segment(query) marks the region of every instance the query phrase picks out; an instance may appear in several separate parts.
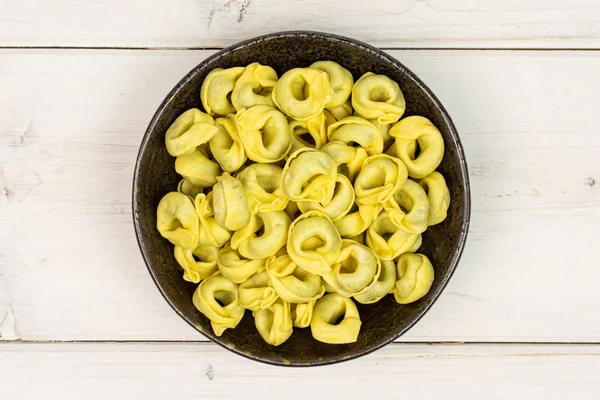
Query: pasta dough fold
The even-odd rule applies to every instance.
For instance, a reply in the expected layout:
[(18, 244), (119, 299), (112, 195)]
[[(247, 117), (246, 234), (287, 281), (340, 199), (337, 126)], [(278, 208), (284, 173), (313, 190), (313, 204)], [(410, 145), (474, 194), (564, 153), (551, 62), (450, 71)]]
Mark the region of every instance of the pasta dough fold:
[(238, 178), (241, 181), (248, 199), (249, 208), (251, 213), (255, 214), (259, 212), (263, 213), (273, 211), (283, 211), (289, 202), (280, 186), (281, 177), (283, 172), (282, 168), (276, 165), (270, 164), (252, 164), (239, 173)]
[(263, 271), (252, 276), (239, 285), (238, 292), (241, 306), (252, 311), (256, 311), (270, 307), (278, 298), (278, 297), (274, 289), (269, 285), (270, 279), (266, 271)]
[(347, 214), (351, 209), (354, 204), (355, 198), (354, 190), (352, 184), (347, 177), (341, 174), (337, 174), (335, 187), (332, 199), (328, 203), (324, 204), (319, 202), (301, 201), (297, 203), (300, 210), (304, 213), (313, 210), (317, 210), (325, 213), (334, 221), (338, 220)]
[(306, 303), (319, 298), (324, 294), (325, 289), (321, 282), (321, 277), (307, 271), (295, 263), (288, 254), (277, 257), (273, 256), (266, 261), (266, 270), (270, 278), (271, 285), (279, 297), (285, 301), (291, 303)]
[(371, 72), (366, 72), (355, 84), (352, 91), (352, 106), (359, 115), (367, 119), (376, 119), (382, 124), (388, 124), (397, 122), (404, 113), (406, 106), (404, 97), (398, 84), (387, 76), (375, 74)]
[(211, 246), (198, 246), (195, 250), (185, 249), (179, 246), (175, 246), (174, 251), (174, 256), (179, 265), (183, 268), (184, 272), (183, 276), (184, 280), (194, 283), (198, 283), (202, 280), (207, 278), (217, 271), (218, 248)]
[(187, 249), (195, 248), (198, 243), (198, 239), (199, 219), (194, 208), (194, 205), (190, 198), (183, 194), (178, 192), (170, 192), (161, 199), (157, 208), (157, 229), (161, 235), (175, 245)]
[(202, 104), (207, 113), (211, 115), (215, 115), (226, 116), (235, 112), (236, 110), (228, 97), (232, 92), (235, 84), (238, 79), (245, 71), (245, 67), (234, 67), (229, 69), (218, 68), (214, 69), (207, 75), (202, 84), (200, 94)]
[(228, 230), (221, 227), (215, 219), (212, 204), (212, 191), (207, 195), (201, 193), (197, 195), (194, 201), (194, 205), (200, 222), (198, 232), (198, 243), (201, 245), (205, 245), (217, 247), (222, 247), (231, 238), (231, 234)]
[(337, 140), (335, 141), (331, 141), (322, 147), (321, 151), (326, 153), (335, 161), (337, 168), (337, 172), (344, 175), (352, 182), (354, 182), (355, 178), (360, 171), (368, 155), (364, 148), (350, 146), (341, 141)]
[(285, 211), (272, 211), (272, 212), (253, 214), (250, 219), (249, 223), (234, 233), (231, 239), (231, 247), (238, 250), (241, 255), (247, 258), (256, 260), (261, 259), (265, 259), (276, 254), (282, 247), (286, 245), (288, 232), (291, 222)]
[(332, 108), (343, 106), (349, 98), (354, 84), (354, 80), (352, 74), (348, 70), (337, 63), (332, 61), (319, 61), (310, 65), (310, 68), (315, 68), (323, 71), (328, 74), (330, 84), (333, 91), (333, 95), (330, 101), (324, 105), (327, 107)]
[(210, 150), (213, 156), (223, 170), (232, 173), (236, 171), (246, 162), (247, 158), (244, 147), (239, 135), (234, 115), (230, 115), (226, 118), (220, 118), (216, 119), (215, 124), (218, 130), (209, 142)]
[(287, 154), (291, 148), (291, 137), (289, 131), (289, 125), (286, 116), (278, 110), (272, 107), (264, 105), (259, 105), (246, 109), (241, 109), (235, 116), (240, 138), (243, 144), (248, 158), (255, 162), (264, 163), (273, 163), (283, 159)]
[(408, 179), (400, 191), (387, 201), (383, 205), (389, 216), (391, 221), (407, 233), (421, 233), (427, 230), (429, 210), (429, 201), (427, 195), (421, 186), (412, 180)]
[(399, 304), (407, 304), (418, 300), (428, 293), (432, 285), (434, 278), (434, 269), (429, 259), (425, 255), (419, 254), (407, 253), (400, 256), (397, 262), (397, 275), (398, 279), (395, 284), (393, 291), (395, 299)]
[(310, 120), (323, 111), (326, 104), (330, 102), (333, 97), (334, 93), (330, 86), (329, 77), (327, 73), (318, 69), (310, 68), (294, 68), (284, 73), (275, 86), (273, 93), (273, 100), (279, 109), (291, 118), (302, 121)]
[(337, 107), (333, 107), (327, 108), (327, 109), (337, 121), (341, 120), (345, 118), (353, 115), (353, 111), (350, 99), (348, 99), (345, 103)]
[(303, 148), (290, 155), (284, 167), (280, 185), (285, 195), (289, 200), (296, 201), (311, 201), (320, 202), (324, 204), (328, 203), (332, 198), (336, 184), (337, 170), (335, 162), (327, 153), (312, 149)]
[(419, 183), (423, 188), (427, 196), (429, 204), (429, 213), (427, 222), (428, 226), (432, 226), (442, 222), (446, 219), (447, 213), (450, 203), (450, 194), (444, 178), (442, 174), (435, 171), (419, 181)]
[(327, 142), (327, 127), (331, 124), (335, 122), (335, 118), (326, 110), (307, 121), (300, 121), (292, 119), (289, 123), (292, 144), (291, 153), (292, 153), (301, 148), (305, 147), (319, 149)]
[(179, 116), (168, 129), (165, 134), (165, 142), (167, 150), (171, 156), (176, 157), (191, 151), (197, 147), (207, 142), (217, 133), (217, 129), (214, 125), (214, 121), (211, 116), (202, 112), (196, 107), (186, 111)]
[(285, 342), (291, 335), (293, 331), (293, 324), (291, 314), (290, 304), (281, 300), (279, 300), (267, 308), (259, 310), (253, 313), (255, 320), (255, 325), (262, 338), (269, 344), (274, 346), (278, 346)]
[(382, 210), (382, 205), (359, 205), (355, 204), (351, 209), (350, 212), (338, 220), (334, 221), (334, 223), (341, 236), (346, 237), (344, 238), (354, 237), (361, 234), (367, 230), (371, 224)]
[(354, 183), (355, 194), (357, 203), (363, 205), (369, 205), (373, 206), (385, 203), (397, 193), (403, 186), (407, 179), (407, 172), (406, 168), (402, 162), (396, 158), (383, 154), (370, 157), (366, 159), (361, 170)]
[(365, 150), (368, 155), (376, 155), (382, 153), (383, 149), (383, 137), (379, 129), (367, 120), (363, 118), (354, 116), (349, 116), (330, 125), (327, 130), (327, 136), (329, 141), (339, 140), (348, 145), (352, 145), (357, 144)]
[(188, 153), (178, 156), (175, 161), (175, 171), (182, 176), (191, 184), (199, 188), (206, 188), (211, 187), (216, 183), (216, 179), (220, 174), (220, 169), (219, 164), (211, 160), (205, 155), (203, 151), (197, 148)]
[(309, 327), (312, 319), (314, 307), (317, 300), (313, 300), (306, 303), (290, 304), (291, 308), (291, 315), (294, 327), (303, 328)]
[(253, 260), (245, 258), (236, 250), (231, 248), (230, 244), (226, 244), (218, 253), (218, 268), (222, 275), (226, 278), (237, 284), (242, 283), (255, 274), (264, 271), (265, 263), (265, 259)]
[(247, 66), (244, 72), (237, 80), (233, 89), (231, 97), (232, 103), (236, 110), (248, 109), (248, 108), (259, 105), (276, 106), (272, 99), (272, 92), (277, 82), (278, 76), (274, 69), (268, 66), (264, 66), (255, 62)]
[(410, 251), (416, 245), (420, 246), (421, 234), (414, 234), (405, 232), (392, 222), (387, 212), (383, 211), (371, 225), (368, 229), (366, 237), (367, 244), (381, 260), (391, 260), (404, 253)]
[[(313, 317), (310, 325), (312, 334), (315, 339), (322, 342), (332, 344), (343, 344), (356, 342), (360, 329), (361, 323), (359, 314), (356, 306), (351, 299), (343, 297), (336, 293), (331, 293), (323, 297), (316, 302), (313, 312)], [(343, 315), (343, 320), (337, 324), (336, 323)]]
[(354, 299), (360, 303), (365, 304), (372, 304), (377, 302), (389, 293), (391, 292), (395, 285), (396, 281), (396, 266), (392, 260), (381, 260), (381, 273), (375, 283), (367, 290), (360, 294), (354, 296)]
[(250, 212), (246, 196), (242, 185), (240, 181), (230, 175), (226, 172), (221, 176), (217, 178), (217, 182), (213, 188), (213, 199), (215, 219), (220, 226), (226, 229), (233, 231), (240, 229), (249, 223), (250, 219)]

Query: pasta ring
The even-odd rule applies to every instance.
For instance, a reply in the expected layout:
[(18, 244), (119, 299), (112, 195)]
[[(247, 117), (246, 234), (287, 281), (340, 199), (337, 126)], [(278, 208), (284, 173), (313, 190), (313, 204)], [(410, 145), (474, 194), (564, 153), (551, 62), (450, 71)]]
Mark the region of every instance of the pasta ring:
[(278, 110), (272, 107), (264, 105), (258, 105), (248, 109), (240, 110), (235, 116), (240, 138), (243, 144), (248, 158), (255, 162), (264, 163), (272, 163), (283, 159), (287, 154), (291, 148), (291, 137), (289, 131), (289, 125), (286, 116)]
[(362, 147), (370, 156), (382, 153), (383, 149), (383, 138), (378, 128), (367, 120), (363, 118), (354, 116), (349, 116), (328, 126), (327, 135), (329, 141), (339, 140), (348, 145), (352, 145), (355, 143)]
[(269, 344), (274, 346), (278, 346), (285, 342), (291, 335), (293, 331), (293, 324), (291, 314), (290, 304), (281, 300), (279, 300), (267, 308), (259, 310), (253, 313), (255, 320), (255, 325), (262, 338)]
[(241, 320), (245, 312), (244, 308), (239, 304), (238, 293), (238, 285), (226, 279), (217, 272), (210, 277), (202, 281), (194, 293), (192, 299), (194, 306), (211, 321), (211, 325), (216, 336), (221, 336), (226, 329), (231, 328), (235, 328)]
[(175, 246), (174, 251), (174, 256), (178, 264), (184, 269), (183, 279), (189, 282), (198, 283), (202, 280), (207, 278), (217, 271), (217, 266), (218, 248), (211, 246), (198, 246), (195, 250), (185, 249), (179, 246)]
[(255, 274), (239, 285), (238, 290), (240, 305), (243, 307), (252, 311), (256, 311), (270, 307), (278, 298), (278, 297), (274, 289), (269, 284), (271, 279), (265, 270), (264, 272)]
[(168, 153), (172, 156), (176, 157), (191, 151), (197, 147), (207, 142), (217, 133), (217, 129), (214, 125), (214, 121), (211, 116), (202, 112), (196, 108), (192, 108), (181, 114), (171, 125), (167, 130), (165, 134), (165, 142)]
[(248, 199), (248, 202), (251, 213), (263, 213), (273, 211), (281, 211), (285, 209), (288, 203), (288, 200), (281, 189), (280, 184), (283, 169), (277, 165), (269, 164), (252, 164), (239, 173), (238, 178), (241, 181)]
[(371, 156), (366, 159), (359, 174), (354, 182), (354, 186), (357, 204), (366, 205), (376, 205), (385, 203), (397, 193), (404, 185), (408, 177), (406, 168), (402, 162), (396, 158), (383, 154)]
[(323, 279), (340, 295), (344, 297), (352, 297), (368, 291), (377, 281), (381, 272), (381, 263), (373, 251), (369, 248), (351, 240), (342, 239), (342, 248), (338, 257), (335, 262), (331, 265), (331, 271), (323, 274)]
[(162, 236), (173, 244), (188, 249), (195, 248), (198, 243), (198, 239), (199, 219), (194, 208), (194, 205), (190, 198), (183, 194), (178, 192), (169, 192), (161, 199), (157, 208), (157, 229)]
[(405, 232), (392, 222), (387, 212), (383, 211), (371, 225), (368, 229), (366, 237), (367, 244), (381, 260), (391, 260), (408, 251), (420, 240), (420, 235)]
[(233, 282), (239, 284), (245, 281), (253, 275), (264, 271), (265, 263), (265, 259), (257, 260), (252, 260), (242, 257), (237, 250), (231, 248), (230, 244), (226, 244), (218, 253), (218, 268), (222, 275)]
[(206, 157), (200, 149), (197, 148), (190, 152), (179, 156), (175, 160), (175, 171), (182, 176), (191, 184), (199, 188), (203, 188), (212, 187), (216, 182), (217, 176), (219, 176), (221, 171), (219, 166), (220, 165)]
[[(410, 116), (400, 121), (391, 128), (389, 134), (396, 139), (394, 143), (396, 156), (401, 159), (406, 166), (410, 177), (420, 179), (425, 177), (433, 172), (439, 165), (443, 159), (444, 151), (444, 140), (439, 130), (427, 118), (419, 116)], [(416, 155), (417, 142), (420, 152)]]
[(249, 223), (250, 219), (250, 213), (248, 204), (244, 189), (240, 181), (225, 172), (223, 175), (217, 178), (217, 182), (213, 188), (213, 193), (214, 215), (217, 222), (223, 228), (233, 231), (240, 229)]
[(323, 71), (327, 73), (331, 87), (334, 93), (331, 100), (324, 106), (334, 108), (343, 105), (347, 100), (348, 102), (354, 84), (354, 80), (352, 74), (348, 70), (337, 63), (332, 61), (319, 61), (310, 65), (310, 68), (315, 68)]
[(231, 97), (232, 103), (236, 110), (248, 109), (248, 108), (259, 105), (276, 106), (272, 99), (272, 92), (278, 78), (277, 74), (273, 68), (255, 62), (247, 66), (244, 72), (237, 80), (233, 89)]
[(396, 281), (396, 266), (392, 260), (381, 260), (381, 273), (374, 285), (366, 291), (360, 294), (354, 296), (354, 299), (360, 303), (365, 304), (372, 304), (377, 302), (389, 293), (394, 288)]
[[(234, 233), (231, 239), (231, 247), (238, 250), (242, 256), (253, 260), (265, 259), (276, 254), (280, 249), (286, 245), (288, 232), (291, 222), (285, 211), (272, 211), (272, 212), (253, 214), (248, 224)], [(259, 235), (258, 234), (262, 229), (263, 233)]]
[(444, 178), (441, 173), (435, 171), (419, 181), (419, 183), (423, 188), (427, 196), (429, 204), (429, 211), (427, 224), (430, 226), (435, 225), (445, 220), (450, 203), (450, 194)]
[(387, 76), (374, 74), (371, 72), (366, 72), (355, 84), (352, 91), (352, 106), (357, 113), (364, 118), (369, 119), (376, 119), (383, 124), (388, 124), (397, 122), (403, 116), (406, 106), (404, 96), (398, 84)]
[(323, 111), (324, 107), (333, 98), (333, 91), (330, 86), (328, 73), (320, 70), (311, 68), (294, 68), (284, 73), (275, 86), (273, 93), (273, 100), (279, 109), (292, 118), (298, 120), (310, 120)]
[(211, 115), (218, 115), (225, 116), (237, 112), (230, 100), (228, 96), (232, 93), (235, 84), (238, 79), (245, 71), (245, 67), (234, 67), (229, 69), (218, 68), (214, 69), (207, 75), (202, 84), (200, 94), (202, 104), (207, 113)]
[(429, 210), (430, 209), (428, 197), (423, 188), (417, 183), (408, 179), (400, 191), (395, 194), (388, 201), (383, 204), (384, 209), (386, 210), (392, 222), (405, 231), (409, 233), (421, 233), (427, 230)]
[(326, 153), (333, 158), (337, 166), (338, 173), (344, 174), (351, 182), (354, 182), (356, 176), (360, 171), (368, 155), (364, 148), (350, 146), (341, 141), (337, 140), (335, 141), (331, 141), (322, 147), (321, 151)]
[(322, 204), (318, 202), (305, 201), (301, 201), (296, 204), (303, 213), (313, 210), (321, 211), (328, 215), (333, 221), (339, 220), (349, 212), (354, 204), (355, 198), (354, 190), (352, 184), (347, 177), (341, 174), (337, 174), (333, 197), (327, 204)]
[(284, 167), (280, 185), (285, 195), (289, 200), (296, 201), (316, 201), (325, 204), (331, 200), (334, 192), (336, 182), (337, 170), (335, 162), (327, 153), (312, 149), (303, 148), (290, 155)]
[(226, 242), (230, 240), (231, 236), (230, 232), (226, 229), (222, 228), (216, 221), (214, 217), (214, 212), (211, 204), (213, 195), (211, 191), (208, 196), (202, 193), (197, 195), (194, 201), (194, 205), (200, 222), (198, 232), (198, 244), (218, 247), (222, 247)]
[(331, 270), (330, 266), (337, 258), (342, 246), (342, 241), (339, 233), (333, 223), (326, 214), (318, 211), (310, 211), (303, 214), (291, 223), (289, 229), (287, 247), (288, 254), (294, 262), (310, 273), (320, 275)]
[(325, 289), (321, 282), (321, 277), (307, 271), (295, 263), (288, 254), (277, 257), (273, 256), (266, 260), (266, 270), (270, 278), (271, 285), (279, 297), (285, 301), (291, 303), (305, 303), (320, 298), (324, 294)]
[(429, 259), (425, 255), (419, 254), (407, 253), (400, 256), (397, 262), (397, 275), (398, 279), (395, 284), (393, 291), (395, 299), (399, 304), (408, 304), (417, 301), (428, 293), (432, 285), (434, 278), (434, 269)]
[(243, 144), (239, 136), (234, 115), (230, 115), (226, 118), (218, 118), (215, 122), (218, 132), (213, 136), (209, 142), (210, 150), (213, 156), (223, 170), (232, 173), (236, 171), (246, 162), (247, 158)]
[[(323, 297), (317, 301), (314, 307), (312, 320), (310, 326), (313, 337), (320, 342), (332, 344), (343, 344), (356, 342), (360, 330), (361, 324), (360, 317), (356, 306), (351, 299), (343, 297), (336, 293), (331, 293)], [(344, 319), (336, 325), (336, 321), (343, 315)]]

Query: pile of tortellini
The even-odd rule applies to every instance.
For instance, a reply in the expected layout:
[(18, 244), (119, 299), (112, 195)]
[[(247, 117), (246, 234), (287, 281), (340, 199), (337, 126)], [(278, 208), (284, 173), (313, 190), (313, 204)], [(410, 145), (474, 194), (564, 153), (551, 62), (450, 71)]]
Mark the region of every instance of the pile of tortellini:
[(355, 302), (371, 305), (391, 293), (400, 305), (417, 301), (429, 291), (435, 272), (428, 257), (417, 253), (424, 230), (446, 219), (450, 198), (444, 177), (435, 170), (443, 159), (444, 144), (440, 131), (427, 119), (418, 115), (402, 118), (406, 104), (399, 85), (385, 75), (366, 73), (355, 82), (350, 72), (333, 61), (319, 61), (306, 68), (293, 68), (279, 77), (273, 68), (259, 64), (210, 71), (201, 87), (200, 96), (205, 113), (194, 107), (180, 115), (166, 132), (166, 149), (175, 159), (175, 171), (183, 177), (176, 191), (164, 195), (157, 208), (157, 226), (161, 235), (175, 245), (173, 252), (187, 282), (200, 283), (193, 295), (193, 305), (210, 320), (216, 336), (239, 323), (247, 309), (252, 312), (257, 330), (267, 343), (278, 347), (292, 335), (293, 328), (308, 328), (317, 341), (335, 344), (356, 342), (362, 324)]

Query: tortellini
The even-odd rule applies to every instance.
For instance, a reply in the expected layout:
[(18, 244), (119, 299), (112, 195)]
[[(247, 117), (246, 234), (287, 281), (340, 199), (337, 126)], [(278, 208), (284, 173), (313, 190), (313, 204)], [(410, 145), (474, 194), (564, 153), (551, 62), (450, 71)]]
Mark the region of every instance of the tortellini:
[(433, 287), (434, 267), (426, 256), (418, 254), (426, 228), (446, 220), (451, 197), (444, 177), (435, 170), (443, 160), (444, 142), (439, 130), (425, 117), (411, 116), (402, 119), (406, 106), (400, 86), (388, 77), (368, 72), (355, 82), (352, 73), (333, 61), (316, 61), (308, 67), (289, 70), (280, 77), (273, 68), (257, 63), (210, 71), (201, 86), (200, 99), (203, 109), (193, 108), (182, 113), (165, 132), (165, 147), (174, 160), (175, 171), (181, 176), (175, 192), (167, 193), (158, 204), (156, 225), (160, 234), (173, 245), (174, 266), (185, 280), (198, 285), (192, 296), (193, 305), (209, 320), (216, 336), (238, 325), (248, 309), (259, 334), (270, 346), (284, 345), (296, 329), (308, 328), (316, 340), (334, 345), (357, 342), (362, 324), (356, 304), (374, 304), (390, 294), (399, 305), (420, 300)]
[(217, 178), (217, 182), (213, 188), (213, 199), (215, 219), (220, 226), (226, 229), (233, 231), (240, 229), (247, 225), (250, 220), (250, 212), (246, 196), (241, 182), (227, 173), (224, 173), (222, 176)]
[(187, 249), (196, 247), (198, 243), (198, 232), (200, 223), (193, 203), (190, 198), (183, 194), (178, 192), (170, 192), (160, 200), (157, 210), (157, 229), (162, 236), (173, 244)]
[(278, 108), (291, 118), (302, 121), (310, 120), (323, 111), (325, 106), (333, 99), (334, 91), (332, 90), (328, 74), (321, 70), (313, 68), (294, 68), (284, 73), (278, 81), (273, 92), (273, 99)]
[(285, 115), (278, 110), (272, 107), (264, 105), (261, 105), (241, 110), (236, 115), (236, 121), (240, 137), (245, 149), (247, 156), (253, 161), (263, 163), (272, 163), (283, 159), (291, 148), (291, 139), (289, 131), (289, 125)]
[(427, 224), (430, 226), (435, 225), (445, 220), (450, 203), (450, 194), (444, 178), (440, 173), (435, 171), (418, 182), (423, 188), (427, 195), (429, 203), (429, 210)]
[(334, 291), (344, 297), (350, 297), (358, 295), (365, 292), (371, 288), (377, 281), (381, 272), (381, 263), (371, 249), (356, 242), (349, 240), (343, 240), (341, 250), (336, 260), (332, 265), (332, 271), (323, 274), (323, 279), (332, 287)]
[(192, 299), (195, 307), (210, 320), (215, 335), (221, 336), (226, 329), (236, 327), (243, 317), (245, 310), (239, 303), (238, 292), (238, 285), (237, 285), (217, 273), (202, 281), (194, 293)]
[(273, 211), (265, 213), (253, 214), (248, 224), (235, 232), (231, 238), (231, 244), (232, 248), (237, 249), (241, 255), (247, 258), (257, 260), (266, 258), (276, 254), (280, 249), (286, 245), (288, 232), (291, 222), (285, 211)]
[(290, 155), (285, 165), (281, 179), (281, 188), (288, 199), (294, 201), (314, 201), (326, 204), (332, 199), (336, 183), (337, 169), (335, 162), (327, 153), (313, 149), (303, 148)]
[[(433, 172), (438, 167), (442, 160), (444, 153), (444, 142), (440, 132), (427, 118), (419, 116), (411, 116), (401, 120), (390, 129), (389, 135), (395, 138), (394, 144), (396, 156), (405, 164), (408, 171), (408, 175), (413, 178), (420, 179), (425, 177)], [(417, 143), (419, 151), (417, 155)]]
[[(310, 325), (312, 334), (315, 339), (324, 343), (337, 344), (343, 344), (356, 342), (359, 334), (361, 323), (360, 317), (356, 306), (351, 299), (343, 297), (336, 293), (331, 293), (323, 297), (316, 302), (313, 312), (313, 317)], [(344, 318), (339, 323), (335, 323), (342, 317)]]
[(397, 262), (397, 279), (393, 292), (396, 301), (400, 304), (406, 304), (414, 302), (418, 300), (428, 293), (432, 285), (434, 278), (434, 270), (430, 260), (424, 255), (411, 253), (407, 253), (400, 256)]
[(377, 119), (380, 123), (385, 124), (394, 123), (398, 121), (404, 113), (406, 106), (403, 94), (398, 84), (387, 76), (375, 74), (368, 72), (359, 79), (354, 86), (352, 92), (352, 106), (361, 117), (368, 119)]
[(231, 100), (233, 105), (237, 111), (259, 105), (276, 106), (272, 99), (272, 92), (278, 78), (277, 74), (273, 68), (256, 63), (252, 63), (246, 67), (243, 73), (236, 81), (231, 96)]
[(189, 152), (201, 145), (208, 142), (218, 131), (214, 124), (213, 118), (209, 115), (202, 112), (198, 109), (192, 108), (179, 116), (168, 129), (165, 135), (165, 142), (167, 150), (171, 156), (175, 157)]
[(287, 245), (287, 250), (289, 255), (294, 262), (309, 272), (320, 275), (331, 270), (331, 266), (337, 258), (342, 246), (342, 240), (340, 235), (335, 226), (326, 214), (318, 211), (310, 211), (303, 214), (291, 223), (289, 230)]
[(217, 115), (226, 116), (235, 112), (236, 110), (230, 100), (232, 91), (237, 80), (245, 71), (245, 67), (235, 67), (227, 69), (217, 68), (211, 71), (206, 77), (202, 84), (200, 93), (202, 105), (208, 114), (212, 115)]
[(210, 150), (213, 156), (223, 170), (232, 173), (236, 171), (246, 162), (247, 158), (243, 144), (240, 139), (234, 115), (232, 114), (225, 118), (218, 118), (215, 122), (218, 132), (210, 139), (209, 144)]

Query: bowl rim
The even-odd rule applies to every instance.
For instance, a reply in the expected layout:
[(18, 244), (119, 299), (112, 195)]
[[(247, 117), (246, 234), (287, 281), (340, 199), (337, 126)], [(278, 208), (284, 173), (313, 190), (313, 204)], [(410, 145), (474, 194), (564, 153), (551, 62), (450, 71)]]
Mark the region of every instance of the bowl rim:
[[(398, 60), (379, 48), (355, 39), (339, 35), (329, 33), (305, 30), (291, 30), (270, 33), (243, 40), (220, 50), (204, 59), (191, 69), (174, 87), (166, 96), (158, 107), (146, 129), (139, 148), (134, 169), (132, 195), (132, 214), (136, 239), (143, 259), (147, 269), (154, 283), (164, 299), (175, 312), (179, 316), (192, 327), (212, 342), (234, 353), (249, 359), (270, 365), (300, 367), (329, 365), (352, 360), (372, 353), (388, 345), (403, 335), (417, 323), (426, 314), (439, 298), (453, 275), (463, 254), (469, 230), (471, 214), (471, 198), (469, 174), (464, 149), (456, 128), (447, 110), (429, 87), (415, 74)], [(444, 122), (448, 127), (452, 141), (457, 150), (459, 169), (464, 172), (464, 183), (460, 189), (465, 193), (463, 203), (464, 215), (458, 239), (458, 244), (454, 255), (450, 261), (447, 273), (440, 284), (439, 290), (412, 322), (384, 340), (361, 350), (357, 353), (326, 360), (316, 360), (309, 362), (293, 363), (281, 362), (247, 353), (225, 343), (214, 339), (186, 317), (170, 302), (162, 288), (157, 277), (150, 266), (151, 262), (143, 242), (137, 204), (139, 194), (137, 190), (139, 179), (139, 165), (147, 148), (151, 133), (154, 129), (165, 109), (182, 88), (197, 74), (201, 66), (218, 58), (226, 53), (238, 50), (264, 40), (279, 39), (289, 37), (315, 37), (335, 42), (346, 43), (362, 49), (376, 56), (384, 59), (407, 75), (423, 91), (430, 97), (435, 107), (440, 110)]]

